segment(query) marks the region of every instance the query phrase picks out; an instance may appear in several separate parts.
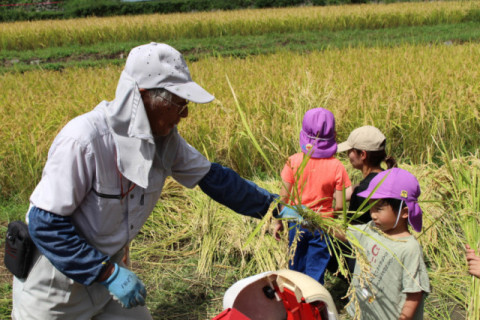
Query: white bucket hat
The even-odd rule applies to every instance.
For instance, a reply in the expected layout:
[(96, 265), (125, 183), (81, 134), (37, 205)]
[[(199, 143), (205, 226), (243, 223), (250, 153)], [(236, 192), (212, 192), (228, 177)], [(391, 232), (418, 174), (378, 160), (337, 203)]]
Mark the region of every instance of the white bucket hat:
[(127, 58), (124, 71), (132, 77), (137, 83), (140, 88), (146, 89), (163, 88), (180, 97), (195, 103), (207, 103), (212, 101), (215, 97), (192, 80), (188, 67), (181, 53), (172, 47), (166, 44), (153, 42), (151, 43), (139, 46), (132, 49)]

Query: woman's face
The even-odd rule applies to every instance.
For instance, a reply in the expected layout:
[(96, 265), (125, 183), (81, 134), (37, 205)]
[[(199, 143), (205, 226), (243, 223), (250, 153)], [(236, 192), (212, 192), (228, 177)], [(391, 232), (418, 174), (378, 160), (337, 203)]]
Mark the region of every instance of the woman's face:
[(359, 154), (355, 149), (351, 149), (348, 151), (348, 155), (350, 162), (355, 169), (362, 169), (364, 162), (364, 161), (366, 158), (366, 153), (365, 151), (361, 151)]

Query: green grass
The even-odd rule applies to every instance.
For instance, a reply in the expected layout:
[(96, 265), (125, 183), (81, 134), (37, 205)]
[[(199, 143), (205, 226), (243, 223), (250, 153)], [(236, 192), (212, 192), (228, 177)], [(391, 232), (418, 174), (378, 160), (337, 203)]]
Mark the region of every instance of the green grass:
[[(288, 33), (274, 33), (252, 36), (226, 36), (211, 38), (168, 40), (168, 43), (182, 52), (187, 60), (193, 61), (212, 56), (232, 56), (241, 58), (254, 55), (275, 53), (281, 51), (306, 52), (336, 48), (367, 47), (388, 47), (409, 44), (456, 44), (466, 42), (476, 42), (480, 40), (480, 22), (467, 22), (463, 23), (438, 25), (430, 26), (417, 26), (370, 30), (311, 31)], [(138, 41), (107, 43), (92, 45), (63, 47), (29, 50), (0, 50), (0, 73), (9, 72), (23, 72), (36, 69), (57, 70), (69, 67), (85, 67), (104, 66), (109, 64), (122, 65), (131, 48), (149, 41), (156, 41), (152, 39), (146, 41)]]
[(4, 50), (11, 49), (15, 50), (77, 45), (89, 45), (108, 42), (141, 41), (145, 42), (154, 39), (161, 42), (177, 39), (193, 38), (197, 39), (239, 35), (252, 36), (274, 33), (284, 33), (312, 31), (370, 30), (414, 26), (421, 26), (475, 22), (479, 20), (480, 8), (477, 1), (434, 1), (418, 3), (405, 3), (332, 6), (321, 7), (315, 6), (308, 6), (289, 8), (246, 10), (206, 12), (199, 12), (187, 14), (157, 15), (143, 15), (124, 17), (74, 19), (62, 21), (54, 21), (23, 23), (24, 22), (0, 24), (0, 47)]
[(0, 201), (0, 219), (2, 227), (6, 226), (9, 222), (17, 220), (24, 220), (25, 215), (28, 209), (28, 205), (23, 200), (13, 198), (8, 201)]

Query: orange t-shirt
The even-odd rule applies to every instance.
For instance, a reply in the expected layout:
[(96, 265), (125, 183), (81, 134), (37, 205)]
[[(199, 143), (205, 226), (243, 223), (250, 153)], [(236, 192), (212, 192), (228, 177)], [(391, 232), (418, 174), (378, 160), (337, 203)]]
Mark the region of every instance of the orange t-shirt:
[[(303, 170), (301, 177), (297, 174), (305, 155), (304, 153), (297, 153), (289, 157), (289, 158), (281, 173), (281, 177), (286, 182), (292, 184), (294, 189), (296, 187), (301, 200), (301, 204), (306, 206), (313, 210), (322, 212), (325, 217), (333, 217), (332, 212), (333, 197), (335, 190), (341, 190), (351, 186), (351, 182), (343, 164), (337, 159), (333, 157), (327, 158), (310, 158)], [(295, 199), (295, 203), (291, 204), (298, 204), (299, 199)], [(301, 181), (296, 183), (297, 179)]]

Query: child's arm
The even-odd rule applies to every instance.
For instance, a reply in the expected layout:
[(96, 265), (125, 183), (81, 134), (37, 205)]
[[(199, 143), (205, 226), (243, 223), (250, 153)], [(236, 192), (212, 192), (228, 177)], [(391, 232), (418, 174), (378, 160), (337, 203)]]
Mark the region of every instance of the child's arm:
[(466, 257), (468, 264), (468, 271), (470, 274), (480, 278), (480, 257), (476, 255), (474, 250), (470, 248), (470, 247), (467, 243), (466, 248)]
[[(334, 196), (335, 202), (335, 206), (334, 210), (337, 211), (341, 211), (343, 208), (343, 190), (335, 190)], [(345, 189), (346, 201), (350, 201), (352, 193), (352, 188), (351, 186)]]
[(399, 320), (406, 320), (413, 319), (413, 317), (417, 308), (420, 304), (422, 300), (423, 296), (423, 292), (421, 291), (419, 292), (411, 293), (407, 293), (406, 301), (405, 302), (400, 315)]
[(336, 238), (344, 242), (348, 242), (347, 238), (346, 237), (346, 233), (344, 230), (336, 229), (334, 230), (327, 230), (327, 233), (331, 236)]

